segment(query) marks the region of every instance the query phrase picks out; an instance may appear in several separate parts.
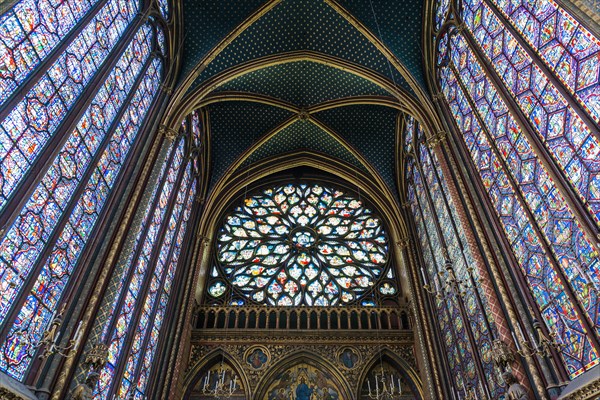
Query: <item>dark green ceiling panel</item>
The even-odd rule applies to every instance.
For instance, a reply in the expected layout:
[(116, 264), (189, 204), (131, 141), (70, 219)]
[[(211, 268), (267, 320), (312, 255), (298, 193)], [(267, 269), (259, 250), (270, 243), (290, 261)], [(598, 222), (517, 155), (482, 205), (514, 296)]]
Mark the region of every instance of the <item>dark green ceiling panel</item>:
[(184, 36), (184, 43), (182, 51), (183, 57), (183, 65), (180, 75), (180, 79), (186, 76), (202, 58), (234, 29), (245, 20), (265, 2), (264, 0), (216, 0), (212, 1), (198, 0), (183, 0)]
[(217, 91), (241, 91), (258, 93), (281, 99), (298, 106), (305, 107), (321, 103), (326, 101), (345, 97), (365, 95), (391, 96), (391, 94), (372, 82), (348, 72), (322, 64), (306, 61), (292, 63), (273, 66), (248, 73), (220, 87)]
[(339, 3), (348, 11), (358, 19), (390, 49), (395, 55), (408, 69), (420, 85), (425, 88), (423, 75), (421, 42), (423, 19), (423, 0), (344, 0)]
[(277, 134), (266, 142), (245, 161), (243, 165), (245, 166), (269, 157), (288, 152), (299, 150), (307, 150), (325, 154), (339, 159), (357, 167), (366, 172), (360, 161), (356, 159), (352, 153), (345, 148), (333, 137), (309, 121), (305, 120), (298, 120)]
[(395, 128), (398, 111), (387, 107), (371, 105), (358, 105), (342, 107), (315, 113), (314, 117), (343, 137), (356, 149), (360, 152), (379, 173), (391, 188), (395, 187), (394, 161), (395, 157)]
[(409, 87), (398, 72), (391, 68), (386, 58), (356, 29), (333, 9), (322, 1), (310, 0), (284, 0), (263, 16), (237, 38), (212, 61), (192, 86), (191, 90), (210, 77), (228, 68), (250, 60), (269, 55), (285, 52), (301, 50), (310, 50), (338, 57), (364, 66), (392, 79), (399, 85), (410, 91)]
[(259, 138), (279, 125), (292, 115), (289, 111), (263, 104), (262, 103), (237, 102), (226, 102), (213, 104), (208, 107), (211, 132), (211, 144), (212, 166), (211, 187), (221, 178), (227, 169), (242, 153), (253, 145)]

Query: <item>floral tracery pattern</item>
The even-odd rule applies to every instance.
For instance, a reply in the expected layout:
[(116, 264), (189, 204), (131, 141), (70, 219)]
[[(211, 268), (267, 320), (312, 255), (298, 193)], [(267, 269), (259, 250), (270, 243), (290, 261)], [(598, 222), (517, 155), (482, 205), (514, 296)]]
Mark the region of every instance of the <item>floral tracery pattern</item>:
[[(217, 261), (235, 289), (253, 301), (273, 305), (292, 305), (325, 306), (355, 302), (369, 292), (379, 278), (384, 276), (388, 259), (387, 237), (381, 222), (361, 201), (338, 190), (315, 184), (290, 185), (267, 189), (254, 196), (245, 199), (244, 204), (226, 216), (224, 225), (219, 232), (217, 243)], [(215, 298), (225, 293), (223, 284), (217, 281), (207, 289)], [(220, 285), (216, 291), (214, 285)]]

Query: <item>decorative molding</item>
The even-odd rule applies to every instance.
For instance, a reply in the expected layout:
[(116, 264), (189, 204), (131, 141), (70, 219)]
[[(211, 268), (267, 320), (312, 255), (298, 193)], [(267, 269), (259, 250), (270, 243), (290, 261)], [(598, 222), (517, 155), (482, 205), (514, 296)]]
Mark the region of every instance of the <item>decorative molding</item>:
[(169, 85), (161, 84), (160, 87), (161, 91), (167, 94), (167, 95), (171, 95), (173, 92), (173, 87)]
[(446, 139), (447, 135), (446, 131), (441, 130), (443, 131), (439, 131), (434, 135), (430, 136), (427, 140), (427, 146), (432, 149), (436, 147)]
[[(408, 246), (410, 242), (410, 238), (406, 237), (404, 238), (403, 238), (396, 243), (399, 249), (402, 250)], [(403, 205), (404, 207), (404, 204)]]
[(31, 400), (28, 398), (22, 397), (4, 388), (0, 388), (0, 399), (7, 400)]
[[(336, 372), (343, 376), (352, 387), (354, 392), (358, 391), (361, 381), (361, 377), (369, 367), (375, 353), (373, 340), (379, 343), (378, 351), (389, 351), (405, 361), (414, 371), (418, 371), (417, 363), (414, 355), (413, 342), (401, 343), (374, 337), (367, 337), (357, 338), (350, 348), (358, 354), (358, 360), (353, 368), (346, 368), (340, 364), (339, 358), (340, 352), (350, 347), (345, 342), (349, 339), (343, 335), (333, 338), (327, 343), (323, 342), (321, 337), (316, 335), (297, 337), (286, 336), (276, 337), (265, 337), (258, 339), (250, 333), (239, 342), (240, 338), (206, 337), (199, 341), (197, 337), (192, 339), (192, 346), (185, 381), (189, 382), (193, 381), (194, 376), (207, 361), (206, 356), (213, 357), (216, 350), (221, 350), (225, 353), (225, 357), (233, 359), (244, 370), (239, 372), (247, 377), (251, 392), (255, 393), (259, 383), (270, 371), (272, 366), (299, 353), (312, 354), (321, 357), (338, 367)], [(249, 352), (257, 347), (257, 342), (260, 342), (260, 348), (265, 348), (269, 354), (269, 358), (264, 368), (256, 369), (246, 362), (245, 358)]]
[(27, 386), (9, 376), (2, 372), (0, 372), (0, 399), (5, 400), (37, 400), (37, 398)]
[(172, 128), (165, 125), (160, 125), (159, 128), (159, 135), (164, 135), (164, 137), (171, 141), (175, 140), (179, 134), (180, 133), (176, 130)]
[(591, 400), (600, 398), (600, 379), (592, 383), (577, 390), (570, 394), (563, 397), (559, 397), (559, 400)]

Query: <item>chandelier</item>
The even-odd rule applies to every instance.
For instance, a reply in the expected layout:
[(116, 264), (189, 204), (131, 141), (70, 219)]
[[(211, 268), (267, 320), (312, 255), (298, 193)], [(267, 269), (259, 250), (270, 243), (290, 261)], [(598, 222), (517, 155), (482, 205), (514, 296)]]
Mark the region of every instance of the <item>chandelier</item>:
[(387, 380), (382, 366), (381, 373), (375, 375), (375, 387), (374, 392), (371, 387), (371, 383), (369, 379), (367, 379), (368, 389), (368, 394), (369, 398), (376, 400), (394, 400), (399, 399), (402, 394), (402, 391), (399, 376), (397, 379), (396, 386), (394, 383), (394, 377), (390, 372), (389, 377), (389, 384)]
[(213, 383), (211, 383), (211, 370), (209, 369), (203, 383), (202, 393), (207, 396), (214, 397), (218, 399), (229, 399), (237, 389), (237, 376), (233, 371), (233, 380), (229, 380), (229, 385), (225, 382), (226, 374), (226, 369), (221, 361), (220, 369), (213, 374)]

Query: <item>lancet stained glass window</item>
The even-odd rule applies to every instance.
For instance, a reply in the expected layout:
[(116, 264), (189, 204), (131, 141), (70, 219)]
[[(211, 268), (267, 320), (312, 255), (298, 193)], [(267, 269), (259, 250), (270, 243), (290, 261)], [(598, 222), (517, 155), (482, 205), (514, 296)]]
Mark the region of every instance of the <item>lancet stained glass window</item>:
[[(479, 274), (465, 236), (453, 202), (444, 175), (441, 170), (436, 156), (425, 144), (423, 131), (412, 118), (408, 116), (404, 134), (405, 152), (410, 153), (413, 146), (411, 142), (415, 138), (415, 150), (407, 164), (408, 194), (426, 264), (422, 274), (433, 289), (441, 289), (440, 273), (446, 278), (444, 268), (445, 259), (443, 251), (442, 239), (447, 249), (447, 257), (451, 261), (456, 278), (460, 281), (463, 292), (462, 296), (452, 296), (447, 300), (436, 298), (435, 303), (438, 309), (440, 325), (444, 334), (449, 363), (456, 376), (461, 376), (461, 381), (456, 384), (455, 389), (464, 392), (468, 385), (483, 398), (488, 397), (482, 385), (486, 385), (493, 398), (500, 396), (504, 391), (502, 382), (495, 369), (492, 360), (492, 333), (490, 329), (495, 332), (495, 326), (490, 314), (486, 296), (478, 282)], [(469, 354), (477, 353), (486, 376), (482, 379), (476, 376), (475, 361)], [(472, 346), (469, 342), (466, 329), (469, 329), (475, 342)], [(463, 302), (465, 314), (460, 314), (458, 302)], [(462, 347), (459, 357), (456, 346)]]
[(34, 164), (65, 118), (98, 70), (105, 61), (138, 11), (138, 1), (122, 2), (115, 0), (110, 0), (65, 50), (39, 78), (37, 82), (9, 112), (0, 124), (0, 158), (1, 162), (0, 199), (0, 211), (3, 209), (18, 184)]
[[(94, 236), (97, 223), (131, 156), (131, 152), (156, 98), (162, 81), (163, 59), (152, 56), (155, 31), (151, 20), (128, 31), (139, 10), (140, 1), (107, 1), (99, 3), (91, 1), (36, 2), (19, 1), (0, 18), (0, 51), (8, 65), (1, 65), (0, 86), (10, 88), (7, 79), (18, 85), (30, 80), (30, 91), (16, 90), (12, 95), (1, 89), (0, 132), (2, 166), (0, 186), (0, 213), (17, 193), (25, 198), (24, 205), (12, 212), (6, 231), (0, 238), (0, 275), (2, 282), (0, 301), (0, 328), (6, 332), (6, 340), (0, 344), (0, 369), (16, 379), (24, 380), (37, 350), (30, 344), (39, 340), (71, 284), (88, 241)], [(34, 164), (42, 172), (38, 182), (29, 182), (29, 187), (19, 187)], [(30, 65), (17, 53), (31, 48)], [(42, 163), (39, 159), (43, 153), (57, 154)], [(91, 90), (87, 86), (98, 76), (102, 77)], [(68, 115), (76, 116), (72, 122), (64, 123)], [(79, 100), (84, 91), (90, 100)]]
[(59, 2), (32, 0), (21, 0), (0, 18), (0, 76), (0, 108), (4, 102), (32, 72), (67, 36), (74, 27), (99, 0), (75, 0)]
[(212, 273), (213, 278), (208, 286), (209, 296), (215, 299), (224, 298), (228, 285), (233, 287), (232, 299), (235, 304), (247, 302), (286, 306), (293, 305), (323, 306), (340, 305), (365, 301), (365, 306), (374, 304), (371, 295), (393, 296), (397, 294), (397, 287), (392, 273), (387, 277), (389, 265), (388, 240), (382, 221), (361, 200), (338, 189), (314, 183), (284, 185), (266, 189), (244, 199), (243, 203), (225, 217), (224, 224), (218, 233), (216, 244), (216, 262), (218, 266)]
[[(109, 397), (111, 388), (119, 398), (128, 398), (131, 394), (138, 398), (144, 395), (170, 295), (195, 194), (196, 181), (192, 164), (186, 156), (186, 145), (184, 140), (180, 140), (175, 144), (169, 146), (166, 157), (160, 166), (156, 184), (150, 198), (150, 204), (144, 209), (141, 223), (135, 235), (134, 245), (127, 255), (119, 280), (118, 290), (111, 303), (109, 319), (104, 324), (102, 338), (109, 343), (108, 364), (103, 368), (95, 393), (95, 399), (105, 399)], [(115, 376), (118, 365), (123, 365), (122, 376)]]
[[(460, 14), (467, 29), (465, 33), (452, 32), (441, 37), (438, 52), (440, 84), (457, 125), (507, 237), (526, 282), (548, 328), (556, 331), (564, 346), (561, 351), (565, 368), (572, 378), (599, 363), (598, 350), (593, 347), (588, 336), (600, 333), (599, 303), (590, 285), (600, 285), (600, 263), (593, 238), (589, 237), (555, 181), (548, 172), (548, 164), (555, 164), (568, 183), (564, 190), (571, 190), (598, 226), (598, 158), (600, 154), (597, 131), (594, 127), (598, 81), (598, 41), (553, 1), (517, 2), (466, 0)], [(522, 114), (511, 111), (506, 98), (513, 100)], [(529, 136), (522, 130), (529, 126), (535, 135)], [(577, 92), (590, 93), (585, 102)], [(579, 304), (572, 304), (569, 291)], [(480, 63), (480, 59), (490, 61), (485, 66)]]

